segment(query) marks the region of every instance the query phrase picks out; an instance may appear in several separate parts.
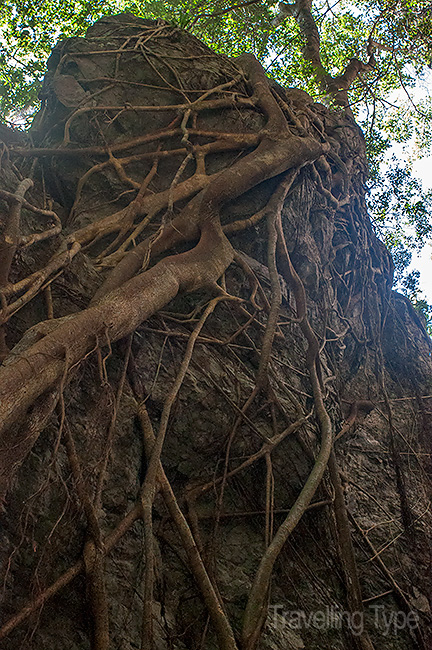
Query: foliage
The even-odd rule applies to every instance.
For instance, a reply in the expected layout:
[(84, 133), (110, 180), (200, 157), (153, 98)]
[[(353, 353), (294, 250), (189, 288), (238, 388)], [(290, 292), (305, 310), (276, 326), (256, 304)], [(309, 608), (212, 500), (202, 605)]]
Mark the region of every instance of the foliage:
[[(352, 56), (366, 62), (368, 43), (374, 45), (375, 66), (372, 72), (359, 74), (349, 90), (350, 105), (365, 134), (370, 164), (371, 209), (379, 232), (394, 254), (398, 272), (404, 271), (413, 249), (418, 249), (431, 234), (429, 219), (431, 195), (423, 192), (417, 180), (412, 177), (410, 165), (392, 164), (387, 168), (386, 157), (394, 142), (415, 145), (418, 155), (425, 155), (430, 151), (432, 139), (432, 106), (430, 100), (415, 100), (414, 88), (432, 66), (432, 4), (427, 0), (337, 0), (331, 5), (325, 0), (315, 0), (312, 12), (321, 36), (321, 58), (325, 68), (332, 75), (341, 74)], [(280, 85), (301, 87), (325, 104), (330, 101), (315, 79), (311, 65), (302, 55), (302, 36), (296, 21), (277, 2), (213, 0), (148, 0), (77, 0), (73, 2), (21, 0), (17, 2), (5, 1), (0, 19), (1, 48), (0, 53), (0, 119), (29, 123), (35, 107), (47, 56), (54, 43), (63, 36), (80, 35), (101, 15), (127, 11), (143, 16), (163, 19), (188, 29), (214, 49), (229, 56), (235, 56), (248, 51), (254, 53)]]
[[(13, 109), (29, 108), (35, 100), (35, 91), (43, 73), (46, 56), (60, 36), (83, 35), (87, 27), (102, 15), (120, 11), (129, 11), (146, 17), (161, 18), (190, 30), (215, 50), (233, 57), (248, 50), (267, 64), (267, 71), (282, 84), (298, 85), (318, 95), (322, 93), (310, 73), (310, 66), (300, 52), (301, 36), (296, 22), (288, 16), (277, 28), (271, 23), (278, 12), (277, 2), (264, 3), (257, 0), (234, 3), (224, 0), (174, 0), (170, 2), (127, 0), (100, 2), (102, 0), (66, 2), (59, 1), (34, 3), (30, 0), (13, 3), (9, 0), (3, 6), (0, 24), (2, 36), (2, 104), (3, 116)], [(375, 53), (376, 69), (367, 79), (358, 79), (351, 91), (351, 103), (357, 116), (374, 104), (387, 105), (390, 91), (411, 88), (432, 60), (432, 46), (428, 37), (432, 29), (432, 10), (427, 0), (397, 0), (391, 3), (373, 0), (342, 0), (331, 7), (322, 0), (318, 0), (312, 9), (321, 37), (321, 52), (324, 65), (331, 74), (341, 73), (351, 57), (365, 58), (368, 39), (372, 37), (378, 48)], [(419, 114), (414, 110), (404, 119), (409, 129), (420, 129)], [(393, 115), (384, 127), (396, 132)], [(376, 114), (376, 119), (382, 121), (386, 116)]]
[(432, 191), (423, 191), (421, 182), (412, 176), (409, 166), (401, 167), (400, 163), (393, 154), (385, 173), (377, 174), (370, 182), (370, 195), (369, 206), (374, 218), (375, 225), (383, 240), (392, 251), (396, 267), (396, 281), (400, 280), (404, 270), (409, 264), (411, 260), (411, 252), (420, 251), (425, 241), (432, 236), (432, 225), (428, 216), (432, 213)]
[(407, 296), (413, 305), (416, 312), (423, 320), (426, 328), (430, 336), (432, 336), (432, 305), (430, 305), (424, 297), (419, 287), (419, 281), (420, 275), (419, 271), (415, 270), (405, 276), (401, 281), (401, 290), (403, 294)]

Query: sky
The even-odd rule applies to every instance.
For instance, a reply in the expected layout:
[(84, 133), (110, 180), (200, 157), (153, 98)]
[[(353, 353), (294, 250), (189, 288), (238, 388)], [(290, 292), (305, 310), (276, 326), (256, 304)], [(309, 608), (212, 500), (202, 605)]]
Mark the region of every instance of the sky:
[[(416, 269), (420, 271), (420, 287), (426, 298), (429, 304), (432, 304), (432, 245), (428, 242), (419, 255), (413, 255), (413, 259), (409, 270)], [(413, 169), (414, 174), (419, 177), (422, 181), (424, 189), (432, 189), (432, 155), (414, 162)], [(432, 74), (430, 82), (431, 94), (432, 92)]]
[[(420, 272), (419, 286), (429, 304), (432, 304), (432, 243), (426, 243), (419, 255), (413, 254), (412, 261), (408, 271), (416, 269)], [(432, 189), (432, 150), (429, 155), (413, 161), (412, 167), (413, 175), (417, 177), (421, 180), (424, 190)], [(422, 76), (418, 81), (416, 87), (410, 90), (410, 96), (416, 102), (432, 96), (432, 70), (426, 68)], [(394, 152), (399, 159), (411, 158), (416, 149), (414, 138), (412, 141), (404, 145), (395, 145), (392, 149), (390, 153)], [(406, 102), (407, 98), (404, 92), (400, 91), (394, 94), (393, 99), (396, 104)], [(432, 221), (432, 215), (430, 217)]]

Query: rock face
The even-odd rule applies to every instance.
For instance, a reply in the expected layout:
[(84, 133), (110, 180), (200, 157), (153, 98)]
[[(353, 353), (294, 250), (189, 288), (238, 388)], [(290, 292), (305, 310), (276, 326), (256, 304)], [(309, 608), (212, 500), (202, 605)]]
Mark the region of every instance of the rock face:
[[(362, 133), (349, 116), (314, 103), (301, 90), (273, 88), (272, 97), (294, 138), (286, 140), (287, 158), (309, 136), (325, 153), (273, 172), (220, 203), (220, 220), (237, 255), (220, 282), (229, 294), (243, 300), (221, 301), (209, 316), (197, 340), (185, 378), (171, 409), (161, 461), (179, 508), (185, 514), (203, 565), (218, 594), (240, 649), (244, 611), (261, 558), (305, 484), (321, 444), (307, 360), (308, 348), (300, 327), (294, 289), (278, 263), (275, 280), (282, 294), (266, 380), (246, 409), (257, 380), (276, 289), (268, 243), (272, 225), (266, 209), (291, 171), (292, 181), (282, 206), (283, 233), (291, 260), (306, 290), (308, 318), (319, 343), (322, 391), (336, 440), (334, 444), (365, 610), (354, 608), (340, 522), (335, 513), (337, 490), (326, 472), (313, 500), (285, 544), (275, 564), (268, 597), (268, 616), (256, 647), (347, 650), (370, 641), (377, 650), (427, 648), (431, 585), (430, 530), (431, 344), (409, 301), (392, 290), (392, 259), (373, 231), (364, 202), (366, 163)], [(32, 344), (66, 322), (71, 323), (71, 350), (76, 320), (126, 253), (146, 241), (157, 242), (161, 225), (174, 230), (188, 202), (211, 212), (203, 188), (229, 168), (236, 183), (268, 120), (267, 108), (258, 100), (242, 62), (215, 54), (191, 35), (168, 24), (123, 14), (98, 21), (83, 38), (70, 38), (57, 44), (48, 62), (40, 110), (31, 131), (34, 152), (25, 151), (19, 139), (0, 132), (10, 152), (0, 171), (0, 189), (14, 193), (23, 177), (33, 176), (35, 186), (26, 195), (29, 203), (56, 211), (62, 221), (62, 233), (17, 250), (8, 280), (15, 285), (79, 240), (81, 248), (45, 277), (32, 300), (23, 300), (4, 328), (9, 353), (0, 372), (0, 382), (21, 358), (36, 364)], [(79, 363), (65, 364), (59, 380), (48, 382), (33, 406), (11, 425), (1, 442), (0, 455), (25, 430), (28, 450), (9, 486), (1, 522), (2, 620), (0, 648), (45, 650), (128, 649), (141, 647), (147, 540), (138, 502), (149, 459), (147, 416), (157, 434), (163, 421), (167, 397), (178, 375), (190, 335), (216, 289), (199, 285), (179, 294), (127, 337), (112, 343), (109, 322), (93, 335), (93, 342)], [(150, 547), (154, 554), (152, 608), (154, 648), (189, 650), (223, 648), (190, 562), (190, 556), (162, 491), (155, 494)], [(195, 245), (200, 229), (156, 254), (141, 254), (136, 273), (155, 264), (168, 252), (174, 261)], [(22, 205), (20, 235), (45, 231), (47, 218)], [(47, 406), (45, 420), (37, 410), (51, 394), (54, 411)], [(4, 233), (12, 203), (2, 202)], [(24, 294), (23, 290), (5, 294), (8, 305)], [(131, 200), (144, 200), (133, 214)]]

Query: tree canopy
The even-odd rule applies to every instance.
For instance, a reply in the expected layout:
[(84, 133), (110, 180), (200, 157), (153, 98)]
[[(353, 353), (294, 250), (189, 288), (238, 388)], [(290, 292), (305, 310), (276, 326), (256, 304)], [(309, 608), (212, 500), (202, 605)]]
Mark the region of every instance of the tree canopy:
[[(431, 214), (432, 193), (423, 191), (420, 181), (412, 176), (412, 160), (430, 153), (432, 138), (432, 101), (421, 90), (421, 85), (428, 77), (432, 63), (432, 6), (428, 0), (299, 0), (293, 3), (264, 2), (259, 0), (232, 2), (228, 0), (175, 0), (171, 2), (127, 0), (59, 1), (7, 0), (3, 5), (0, 26), (2, 41), (0, 53), (0, 118), (17, 124), (29, 123), (37, 105), (46, 59), (55, 43), (63, 37), (82, 36), (90, 25), (101, 16), (124, 10), (143, 17), (162, 19), (189, 30), (215, 50), (231, 57), (247, 52), (253, 53), (264, 66), (268, 75), (284, 86), (301, 88), (325, 104), (339, 104), (341, 98), (333, 92), (339, 82), (354, 117), (364, 130), (370, 166), (370, 209), (377, 232), (392, 251), (396, 268), (396, 278), (424, 311), (425, 306), (418, 295), (418, 274), (405, 275), (414, 250), (419, 250), (432, 234)], [(402, 160), (388, 155), (395, 143), (405, 146)]]

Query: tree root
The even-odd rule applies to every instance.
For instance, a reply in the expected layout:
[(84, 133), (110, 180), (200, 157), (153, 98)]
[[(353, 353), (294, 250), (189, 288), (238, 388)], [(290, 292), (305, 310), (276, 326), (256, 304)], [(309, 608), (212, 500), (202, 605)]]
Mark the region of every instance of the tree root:
[[(357, 565), (354, 552), (349, 525), (348, 516), (335, 452), (333, 450), (330, 455), (328, 464), (330, 477), (334, 492), (334, 510), (336, 522), (340, 555), (348, 597), (348, 605), (352, 613), (363, 612), (363, 603)], [(356, 634), (353, 639), (355, 645), (361, 650), (375, 650), (367, 632), (363, 629), (359, 635)]]
[[(37, 397), (57, 383), (63, 374), (65, 365), (65, 350), (69, 351), (70, 365), (76, 365), (94, 346), (95, 335), (107, 331), (111, 341), (116, 341), (130, 333), (142, 322), (170, 301), (180, 290), (189, 291), (212, 284), (233, 260), (233, 250), (216, 223), (208, 221), (203, 228), (200, 240), (196, 247), (185, 253), (165, 258), (149, 271), (131, 280), (119, 290), (110, 294), (104, 301), (68, 319), (28, 349), (24, 355), (11, 362), (8, 366), (0, 369), (1, 394), (0, 417), (0, 442), (2, 449), (6, 433), (17, 417), (28, 409)], [(17, 373), (21, 378), (21, 388), (17, 390), (16, 381)], [(0, 471), (9, 471), (8, 464), (5, 468), (1, 460)], [(4, 459), (4, 451), (0, 457)]]

